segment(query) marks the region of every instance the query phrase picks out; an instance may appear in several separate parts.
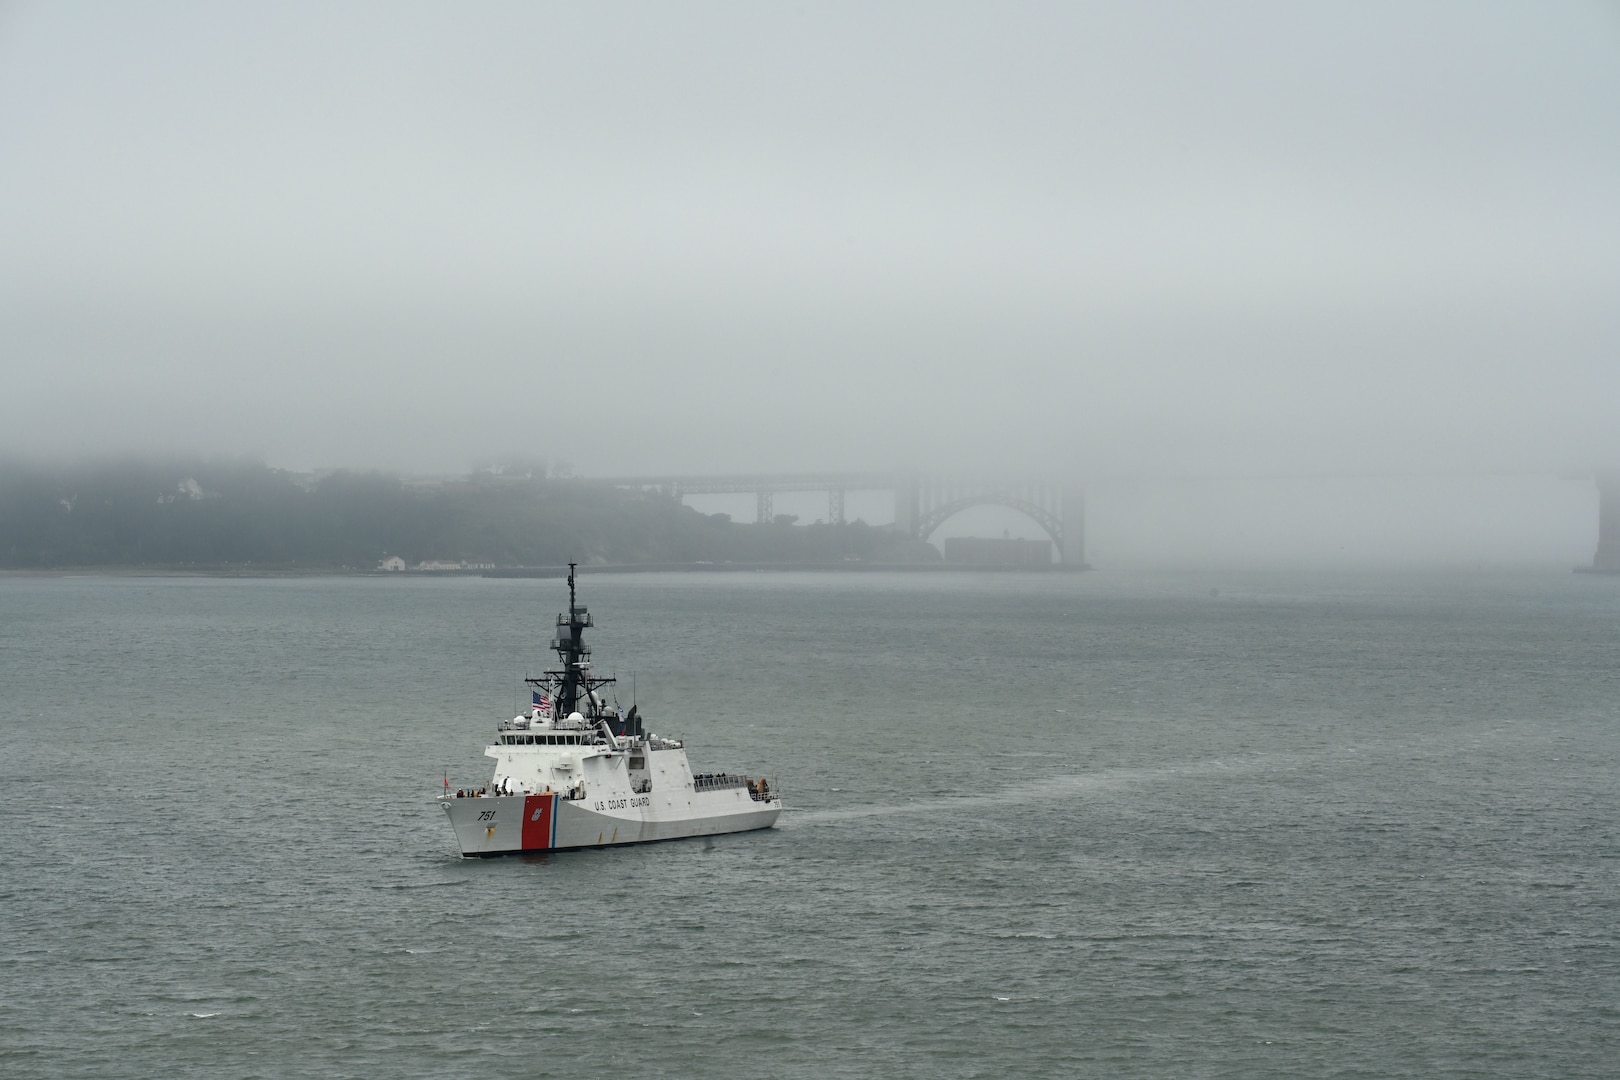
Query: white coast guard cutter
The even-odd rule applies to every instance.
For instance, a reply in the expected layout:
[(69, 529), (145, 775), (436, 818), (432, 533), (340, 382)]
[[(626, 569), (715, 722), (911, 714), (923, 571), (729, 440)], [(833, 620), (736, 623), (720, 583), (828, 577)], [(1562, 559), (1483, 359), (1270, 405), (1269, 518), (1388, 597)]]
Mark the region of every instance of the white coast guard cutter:
[(783, 807), (779, 795), (768, 780), (734, 774), (692, 774), (683, 742), (646, 732), (636, 707), (624, 714), (599, 692), (615, 680), (591, 675), (590, 648), (582, 642), (582, 630), (595, 624), (587, 610), (576, 603), (574, 564), (569, 564), (569, 613), (557, 617), (557, 634), (550, 646), (557, 651), (561, 666), (527, 682), (535, 686), (529, 711), (499, 725), (496, 742), (484, 752), (496, 762), (491, 783), (476, 789), (447, 790), (438, 800), (450, 821), (464, 857), (596, 847), (754, 830), (773, 826)]

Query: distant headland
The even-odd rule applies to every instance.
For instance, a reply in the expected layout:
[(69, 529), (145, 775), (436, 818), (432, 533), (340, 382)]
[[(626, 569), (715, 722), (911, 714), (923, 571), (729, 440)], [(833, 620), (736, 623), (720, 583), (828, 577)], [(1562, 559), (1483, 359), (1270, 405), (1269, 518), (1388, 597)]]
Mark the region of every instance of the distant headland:
[(764, 523), (737, 523), (724, 514), (704, 514), (661, 492), (636, 490), (536, 471), (486, 470), (456, 478), (413, 480), (383, 472), (337, 471), (301, 474), (242, 459), (192, 458), (161, 461), (60, 464), (0, 460), (0, 570), (19, 571), (86, 569), (240, 573), (399, 572), (543, 576), (573, 560), (595, 568), (692, 570), (944, 568), (939, 549), (898, 529), (861, 522), (799, 524), (786, 514)]

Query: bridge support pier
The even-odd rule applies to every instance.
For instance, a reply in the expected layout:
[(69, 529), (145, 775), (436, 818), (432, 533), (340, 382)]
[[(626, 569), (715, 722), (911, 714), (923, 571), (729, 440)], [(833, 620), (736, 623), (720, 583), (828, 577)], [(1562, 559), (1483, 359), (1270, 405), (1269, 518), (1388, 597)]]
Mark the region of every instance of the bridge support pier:
[(767, 489), (761, 489), (756, 494), (756, 524), (768, 524), (774, 521), (774, 503), (773, 492)]

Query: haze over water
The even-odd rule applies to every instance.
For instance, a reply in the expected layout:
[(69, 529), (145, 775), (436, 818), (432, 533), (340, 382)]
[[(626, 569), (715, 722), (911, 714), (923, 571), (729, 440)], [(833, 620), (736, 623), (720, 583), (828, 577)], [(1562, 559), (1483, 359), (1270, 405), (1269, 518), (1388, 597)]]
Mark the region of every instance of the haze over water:
[(630, 682), (652, 730), (686, 736), (694, 766), (775, 776), (790, 807), (775, 831), (555, 857), (462, 861), (432, 795), (488, 776), (481, 750), (540, 653), (563, 597), (559, 581), (0, 577), (0, 770), (10, 823), (0, 840), (0, 1075), (13, 1076), (714, 1076), (1599, 1076), (1611, 1075), (1620, 1027), (1616, 641), (1620, 581), (1563, 572), (1356, 572), (1051, 575), (586, 575), (597, 658)]
[(508, 451), (570, 461), (583, 474), (921, 468), (1052, 469), (1068, 477), (1592, 470), (1620, 463), (1613, 404), (1620, 391), (1620, 15), (1601, 0), (1530, 5), (1461, 0), (1316, 6), (1251, 0), (1220, 4), (882, 2), (793, 6), (719, 2), (209, 5), (158, 0), (137, 5), (8, 2), (0, 11), (0, 456), (185, 451), (260, 455), (282, 468), (377, 467), (448, 473)]

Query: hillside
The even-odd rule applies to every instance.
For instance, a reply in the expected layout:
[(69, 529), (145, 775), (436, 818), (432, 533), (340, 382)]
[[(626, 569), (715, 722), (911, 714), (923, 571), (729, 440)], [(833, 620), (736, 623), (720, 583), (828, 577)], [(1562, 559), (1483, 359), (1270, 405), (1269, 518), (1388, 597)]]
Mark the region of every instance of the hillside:
[(843, 526), (733, 523), (722, 515), (704, 515), (658, 494), (625, 491), (578, 480), (487, 475), (449, 481), (407, 482), (387, 473), (341, 471), (317, 477), (294, 474), (249, 460), (183, 460), (62, 465), (0, 461), (0, 569), (43, 569), (81, 567), (319, 569), (373, 570), (386, 556), (399, 556), (409, 565), (432, 559), (512, 567), (586, 563), (932, 561), (938, 554), (929, 546), (859, 522)]

